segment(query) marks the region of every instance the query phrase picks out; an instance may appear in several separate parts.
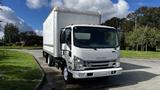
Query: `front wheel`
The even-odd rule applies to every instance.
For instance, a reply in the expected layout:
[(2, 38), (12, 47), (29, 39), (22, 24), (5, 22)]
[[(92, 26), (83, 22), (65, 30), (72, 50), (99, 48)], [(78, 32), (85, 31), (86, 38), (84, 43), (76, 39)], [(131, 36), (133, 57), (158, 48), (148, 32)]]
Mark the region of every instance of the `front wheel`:
[(69, 73), (66, 65), (63, 70), (63, 77), (66, 83), (71, 83), (73, 79), (72, 75), (70, 72)]

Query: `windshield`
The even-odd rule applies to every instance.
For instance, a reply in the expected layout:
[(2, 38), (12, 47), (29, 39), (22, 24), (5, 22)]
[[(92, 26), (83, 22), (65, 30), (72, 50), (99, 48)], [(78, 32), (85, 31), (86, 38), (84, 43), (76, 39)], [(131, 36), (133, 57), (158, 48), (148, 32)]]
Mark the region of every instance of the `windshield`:
[(74, 31), (74, 44), (76, 47), (85, 48), (116, 48), (114, 47), (118, 46), (118, 40), (117, 31), (115, 29), (107, 28), (91, 27), (75, 27), (73, 33)]

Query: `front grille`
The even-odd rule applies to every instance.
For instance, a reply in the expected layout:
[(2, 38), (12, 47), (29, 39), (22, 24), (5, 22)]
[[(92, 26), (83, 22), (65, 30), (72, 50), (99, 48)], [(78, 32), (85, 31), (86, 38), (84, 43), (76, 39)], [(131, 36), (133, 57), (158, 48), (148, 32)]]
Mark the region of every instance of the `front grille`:
[(115, 68), (113, 67), (98, 67), (92, 68), (94, 67), (90, 68), (86, 67), (88, 68), (83, 69), (86, 70), (93, 70), (104, 69)]
[(115, 61), (86, 61), (84, 65), (86, 71), (87, 70), (91, 70), (100, 69), (113, 68), (113, 66), (115, 63)]

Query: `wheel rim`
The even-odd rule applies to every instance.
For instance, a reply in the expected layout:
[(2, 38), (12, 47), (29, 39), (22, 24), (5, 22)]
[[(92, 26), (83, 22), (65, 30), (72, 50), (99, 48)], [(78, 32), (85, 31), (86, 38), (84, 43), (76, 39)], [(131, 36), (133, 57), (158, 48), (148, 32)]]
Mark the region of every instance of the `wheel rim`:
[(64, 80), (68, 80), (68, 72), (66, 67), (65, 67), (63, 72)]
[(48, 58), (48, 62), (47, 62), (49, 66), (50, 60), (49, 56)]

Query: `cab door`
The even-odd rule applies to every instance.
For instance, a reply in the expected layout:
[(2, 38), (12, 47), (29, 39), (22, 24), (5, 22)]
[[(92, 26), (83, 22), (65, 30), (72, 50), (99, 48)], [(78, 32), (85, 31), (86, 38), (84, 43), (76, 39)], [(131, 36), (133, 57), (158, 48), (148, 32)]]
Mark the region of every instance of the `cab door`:
[(61, 43), (62, 57), (66, 60), (70, 60), (71, 56), (71, 28), (65, 28), (65, 29), (61, 34)]

